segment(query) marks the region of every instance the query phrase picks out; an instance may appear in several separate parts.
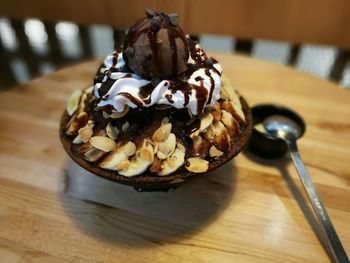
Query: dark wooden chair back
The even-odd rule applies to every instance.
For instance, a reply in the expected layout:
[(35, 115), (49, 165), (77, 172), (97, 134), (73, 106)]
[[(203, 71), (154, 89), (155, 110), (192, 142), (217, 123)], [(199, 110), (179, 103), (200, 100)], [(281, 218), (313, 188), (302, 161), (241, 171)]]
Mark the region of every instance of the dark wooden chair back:
[[(308, 43), (332, 45), (341, 49), (334, 64), (330, 77), (338, 81), (341, 76), (343, 69), (350, 57), (348, 50), (350, 46), (350, 0), (283, 0), (270, 0), (266, 1), (256, 0), (222, 0), (218, 1), (206, 0), (197, 1), (193, 0), (181, 0), (177, 1), (167, 0), (101, 0), (97, 1), (91, 0), (78, 1), (64, 0), (57, 1), (43, 0), (12, 0), (10, 1), (0, 1), (0, 16), (9, 18), (17, 36), (20, 47), (18, 53), (14, 54), (7, 52), (0, 46), (1, 57), (0, 68), (6, 68), (6, 60), (12, 57), (21, 56), (28, 60), (30, 70), (33, 75), (38, 73), (38, 64), (36, 60), (43, 61), (54, 59), (57, 63), (62, 60), (56, 37), (54, 25), (58, 21), (71, 21), (78, 24), (84, 57), (91, 57), (91, 47), (88, 40), (87, 25), (94, 24), (103, 24), (112, 26), (117, 44), (122, 41), (125, 29), (137, 19), (142, 16), (146, 7), (167, 12), (177, 12), (180, 16), (180, 23), (185, 31), (195, 35), (206, 34), (213, 34), (233, 36), (237, 39), (236, 50), (243, 52), (250, 52), (253, 38), (287, 41), (293, 44), (291, 57), (289, 63), (294, 63), (299, 50), (299, 44)], [(38, 18), (43, 21), (48, 35), (48, 41), (50, 45), (50, 57), (34, 55), (29, 47), (28, 40), (25, 35), (22, 19), (29, 17)], [(7, 66), (7, 78), (11, 79), (11, 72)]]

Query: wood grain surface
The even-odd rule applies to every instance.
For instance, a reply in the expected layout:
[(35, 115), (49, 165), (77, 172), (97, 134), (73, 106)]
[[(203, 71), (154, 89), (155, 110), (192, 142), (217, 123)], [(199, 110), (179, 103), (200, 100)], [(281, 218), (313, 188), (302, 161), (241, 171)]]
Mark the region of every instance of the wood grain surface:
[[(287, 158), (275, 161), (267, 161), (253, 156), (246, 150), (231, 162), (215, 171), (172, 192), (137, 193), (134, 189), (107, 181), (85, 172), (69, 160), (60, 143), (58, 133), (59, 120), (69, 94), (74, 90), (84, 88), (92, 84), (92, 77), (100, 61), (91, 61), (65, 69), (17, 87), (0, 94), (0, 262), (225, 262), (330, 262), (323, 236), (310, 207), (294, 167)], [(251, 106), (262, 103), (278, 103), (294, 109), (303, 116), (307, 124), (306, 135), (299, 141), (300, 151), (346, 250), (350, 255), (350, 92), (328, 82), (280, 65), (233, 55), (213, 54), (222, 64), (226, 74)]]

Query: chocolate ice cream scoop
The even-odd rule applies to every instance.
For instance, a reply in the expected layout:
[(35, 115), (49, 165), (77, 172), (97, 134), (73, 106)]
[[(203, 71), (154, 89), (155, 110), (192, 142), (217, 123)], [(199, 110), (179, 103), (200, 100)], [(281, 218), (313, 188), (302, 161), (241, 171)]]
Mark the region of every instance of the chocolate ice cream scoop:
[(123, 58), (132, 71), (145, 78), (151, 78), (156, 77), (160, 78), (171, 77), (175, 77), (187, 70), (186, 63), (189, 57), (189, 46), (185, 35), (182, 30), (178, 25), (178, 16), (174, 14), (167, 15), (162, 12), (154, 12), (151, 10), (146, 10), (146, 17), (138, 21), (130, 28), (123, 45)]

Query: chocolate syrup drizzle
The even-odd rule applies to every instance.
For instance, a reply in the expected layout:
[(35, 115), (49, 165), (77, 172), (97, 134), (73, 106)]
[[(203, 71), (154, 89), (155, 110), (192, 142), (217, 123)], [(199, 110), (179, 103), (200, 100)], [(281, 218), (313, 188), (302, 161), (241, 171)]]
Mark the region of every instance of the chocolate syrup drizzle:
[(151, 83), (146, 85), (145, 85), (141, 87), (139, 91), (139, 95), (142, 99), (145, 104), (150, 104), (151, 102), (151, 94), (154, 88)]
[(199, 86), (191, 84), (192, 90), (193, 88), (196, 92), (197, 106), (197, 112), (200, 113), (202, 112), (207, 101), (207, 97), (208, 93), (207, 89), (203, 86), (203, 81), (202, 79)]
[[(179, 91), (183, 93), (184, 97), (184, 107), (188, 105), (192, 92), (195, 92), (197, 103), (197, 113), (200, 114), (203, 110), (206, 104), (210, 104), (215, 86), (215, 82), (211, 74), (210, 69), (221, 75), (219, 71), (212, 65), (217, 62), (214, 58), (209, 58), (203, 50), (197, 46), (197, 43), (184, 35), (181, 29), (172, 25), (167, 19), (163, 19), (159, 28), (155, 30), (149, 27), (147, 20), (142, 19), (137, 22), (130, 30), (126, 37), (124, 44), (124, 50), (131, 46), (143, 34), (147, 34), (152, 53), (150, 55), (156, 70), (161, 70), (161, 59), (159, 55), (159, 43), (157, 42), (159, 30), (167, 30), (169, 44), (171, 53), (172, 65), (172, 71), (174, 79), (169, 81), (169, 89), (173, 94)], [(187, 71), (180, 76), (176, 76), (178, 67), (177, 46), (177, 38), (181, 41), (186, 50), (187, 60), (190, 55), (196, 64), (189, 64)], [(142, 101), (126, 93), (121, 94), (129, 99), (138, 106), (146, 105), (151, 103), (151, 94), (155, 86), (150, 83), (140, 88), (139, 95), (142, 99)], [(187, 81), (193, 72), (204, 67), (205, 73), (210, 79), (211, 85), (209, 94), (203, 83), (204, 79), (199, 76), (194, 79), (201, 83), (198, 85), (189, 84)], [(108, 78), (97, 91), (102, 98), (108, 91), (116, 80), (110, 80), (111, 70), (104, 73)], [(113, 52), (113, 70), (120, 71), (115, 68), (118, 58), (118, 52)], [(174, 103), (173, 97), (169, 94), (165, 97), (170, 103)], [(146, 61), (143, 66), (146, 71), (149, 66)], [(123, 57), (127, 65), (128, 55)], [(124, 78), (131, 77), (128, 73)]]
[(119, 92), (121, 93), (117, 94), (125, 97), (131, 101), (131, 102), (140, 107), (143, 105), (142, 101), (141, 101), (137, 98), (136, 98), (130, 94), (126, 92)]
[(213, 77), (212, 77), (210, 72), (208, 67), (207, 69), (206, 67), (205, 72), (205, 74), (210, 78), (211, 86), (208, 99), (207, 104), (210, 103), (211, 99), (212, 101), (212, 96), (215, 85), (215, 83)]
[(172, 96), (171, 94), (167, 94), (166, 96), (165, 94), (166, 99), (171, 103), (174, 103), (174, 99), (173, 101)]
[(113, 55), (112, 63), (112, 67), (110, 68), (115, 68), (116, 67), (119, 55), (119, 53), (115, 51), (114, 51), (112, 55)]
[(115, 80), (108, 78), (107, 78), (105, 82), (102, 82), (100, 88), (98, 89), (98, 93), (101, 99), (102, 98), (108, 93), (108, 92), (115, 82)]
[[(198, 85), (189, 84), (187, 81), (177, 80), (171, 80), (169, 88), (173, 94), (180, 90), (184, 96), (184, 107), (188, 105), (191, 94), (195, 91), (197, 102), (197, 112), (200, 113), (204, 110), (205, 105), (210, 104), (215, 86), (215, 83), (210, 71), (211, 70), (218, 71), (212, 66), (205, 68), (205, 73), (210, 79), (211, 85), (210, 89), (209, 94), (203, 83), (204, 79), (200, 76), (196, 77), (195, 80), (201, 83)], [(142, 99), (142, 101), (136, 98), (131, 95), (126, 93), (120, 94), (126, 97), (132, 101), (135, 105), (140, 106), (151, 103), (151, 94), (154, 88), (151, 83), (140, 88), (139, 95)], [(190, 54), (193, 59), (198, 62), (192, 70), (188, 70), (185, 74), (184, 79), (188, 79), (191, 74), (198, 68), (203, 67), (203, 59), (198, 53), (200, 52), (192, 47), (196, 44), (192, 44), (190, 47), (192, 46)], [(105, 72), (107, 79), (101, 86), (98, 90), (99, 95), (102, 97), (106, 95), (114, 83), (116, 81), (111, 79), (110, 78), (111, 71)], [(169, 93), (166, 97), (170, 103), (175, 103)], [(130, 72), (123, 77), (126, 78), (131, 77)], [(154, 35), (153, 33), (148, 35), (153, 39)], [(154, 52), (154, 56), (158, 52)], [(117, 60), (113, 59), (113, 63)], [(192, 39), (189, 43), (193, 42)], [(113, 57), (117, 59), (117, 56)], [(204, 54), (204, 58), (206, 57)]]

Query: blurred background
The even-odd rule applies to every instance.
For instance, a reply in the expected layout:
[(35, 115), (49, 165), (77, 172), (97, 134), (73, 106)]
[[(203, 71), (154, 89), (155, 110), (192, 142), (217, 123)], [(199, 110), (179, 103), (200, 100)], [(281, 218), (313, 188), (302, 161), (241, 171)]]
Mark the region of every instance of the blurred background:
[(163, 0), (130, 0), (126, 1), (112, 0), (62, 0), (58, 1), (44, 0), (0, 0), (0, 89), (4, 90), (19, 83), (25, 83), (36, 77), (47, 74), (65, 66), (94, 58), (101, 59), (122, 43), (127, 28), (143, 15), (146, 7), (171, 13), (178, 13), (180, 17), (180, 25), (207, 50), (231, 53), (238, 53), (291, 66), (314, 75), (339, 83), (343, 88), (350, 88), (350, 1), (346, 0), (233, 0), (209, 1), (181, 0), (177, 1)]

